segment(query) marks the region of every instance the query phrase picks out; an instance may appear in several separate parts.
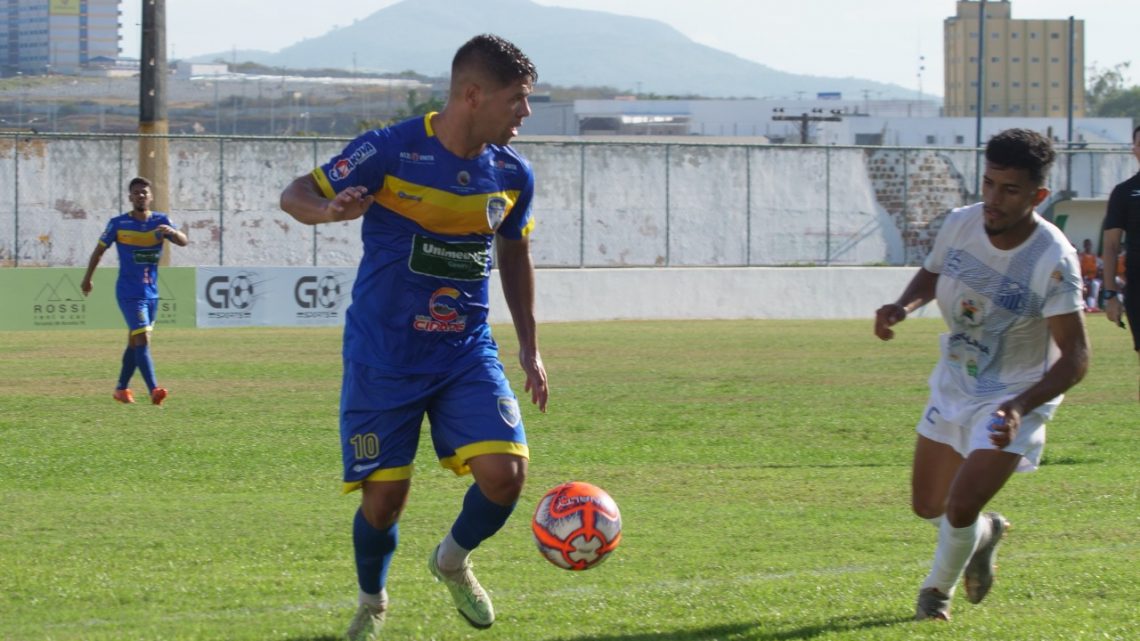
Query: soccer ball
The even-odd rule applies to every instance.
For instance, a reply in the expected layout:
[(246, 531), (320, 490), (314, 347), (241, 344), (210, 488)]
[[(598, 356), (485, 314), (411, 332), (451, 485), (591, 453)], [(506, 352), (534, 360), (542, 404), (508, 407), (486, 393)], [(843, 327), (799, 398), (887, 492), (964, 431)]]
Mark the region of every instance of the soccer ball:
[(532, 520), (532, 530), (540, 553), (553, 564), (564, 569), (577, 571), (589, 569), (603, 562), (621, 541), (621, 517), (617, 504), (605, 491), (593, 485), (582, 482), (568, 482), (550, 489), (539, 502)]

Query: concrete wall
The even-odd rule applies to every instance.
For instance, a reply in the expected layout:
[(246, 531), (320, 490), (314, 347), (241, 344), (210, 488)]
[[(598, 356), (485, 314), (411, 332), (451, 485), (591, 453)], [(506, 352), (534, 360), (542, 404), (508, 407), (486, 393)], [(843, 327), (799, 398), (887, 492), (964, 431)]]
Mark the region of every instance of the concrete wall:
[[(875, 310), (883, 304), (896, 300), (918, 268), (866, 267), (840, 267), (776, 268), (754, 267), (750, 268), (691, 268), (669, 269), (637, 268), (615, 269), (547, 269), (536, 272), (536, 313), (540, 322), (652, 319), (821, 319), (866, 318), (869, 335)], [(496, 272), (491, 279), (491, 323), (509, 323), (511, 318), (503, 298), (498, 276)], [(914, 316), (938, 315), (936, 305), (928, 304)]]
[[(942, 217), (951, 208), (971, 202), (976, 180), (976, 155), (971, 150), (768, 146), (736, 144), (531, 139), (516, 144), (532, 163), (537, 175), (533, 253), (539, 267), (695, 267), (718, 266), (919, 264)], [(343, 146), (344, 140), (305, 138), (278, 139), (174, 137), (170, 143), (170, 214), (192, 239), (189, 248), (171, 248), (171, 265), (350, 266), (359, 260), (358, 222), (308, 228), (278, 210), (279, 193), (289, 181), (323, 162)], [(138, 141), (132, 137), (0, 136), (0, 265), (43, 266), (84, 266), (106, 221), (126, 208), (126, 184), (137, 169)], [(1069, 183), (1080, 194), (1103, 195), (1134, 172), (1135, 160), (1125, 152), (1077, 155), (1071, 165), (1060, 161), (1049, 179), (1055, 190)], [(115, 255), (108, 253), (103, 265), (114, 265)]]

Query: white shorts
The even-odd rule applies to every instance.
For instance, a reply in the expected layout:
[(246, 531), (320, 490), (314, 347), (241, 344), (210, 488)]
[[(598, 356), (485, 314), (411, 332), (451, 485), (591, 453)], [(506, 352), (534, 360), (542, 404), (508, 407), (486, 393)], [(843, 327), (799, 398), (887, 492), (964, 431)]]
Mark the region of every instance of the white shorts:
[(960, 407), (954, 409), (953, 420), (947, 420), (932, 397), (916, 427), (918, 434), (937, 442), (949, 445), (965, 459), (973, 450), (994, 449), (1022, 455), (1017, 471), (1022, 472), (1034, 471), (1038, 468), (1044, 448), (1046, 435), (1045, 416), (1035, 412), (1029, 412), (1021, 418), (1020, 426), (1013, 441), (1006, 448), (998, 448), (990, 442), (989, 421), (1001, 402), (981, 405), (968, 409)]

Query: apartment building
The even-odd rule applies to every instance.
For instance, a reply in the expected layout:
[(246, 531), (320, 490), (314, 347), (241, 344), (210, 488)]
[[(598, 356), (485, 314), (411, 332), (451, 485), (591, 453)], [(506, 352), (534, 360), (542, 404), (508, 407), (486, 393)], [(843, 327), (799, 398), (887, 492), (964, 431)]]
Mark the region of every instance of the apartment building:
[(87, 67), (111, 65), (119, 58), (120, 0), (0, 0), (0, 15), (4, 19), (0, 29), (0, 75), (12, 76), (18, 73), (29, 75), (53, 73), (74, 74)]
[[(1084, 21), (1070, 18), (1046, 19), (1013, 19), (1012, 3), (1007, 0), (984, 2), (976, 0), (960, 0), (957, 4), (957, 14), (944, 20), (945, 75), (944, 94), (944, 114), (949, 117), (976, 117), (978, 113), (979, 47), (981, 43), (982, 86), (981, 109), (984, 117), (1058, 117), (1069, 115), (1070, 85), (1073, 116), (1085, 115)], [(980, 19), (983, 5), (985, 9), (984, 21)]]

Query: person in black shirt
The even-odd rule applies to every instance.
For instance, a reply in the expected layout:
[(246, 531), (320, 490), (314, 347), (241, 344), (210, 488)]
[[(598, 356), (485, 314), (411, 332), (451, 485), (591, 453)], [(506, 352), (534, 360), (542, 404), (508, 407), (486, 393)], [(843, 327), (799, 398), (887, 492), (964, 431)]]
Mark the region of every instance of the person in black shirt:
[[(1122, 309), (1127, 315), (1132, 334), (1134, 348), (1140, 356), (1140, 283), (1140, 260), (1134, 257), (1140, 257), (1140, 172), (1114, 187), (1110, 196), (1103, 225), (1102, 256), (1104, 273), (1103, 290), (1105, 315), (1111, 322), (1122, 325)], [(1125, 243), (1126, 256), (1133, 259), (1127, 261), (1124, 282), (1125, 291), (1116, 291), (1118, 259), (1122, 243), (1122, 236)], [(1140, 161), (1140, 127), (1136, 127), (1133, 132), (1132, 154)]]

